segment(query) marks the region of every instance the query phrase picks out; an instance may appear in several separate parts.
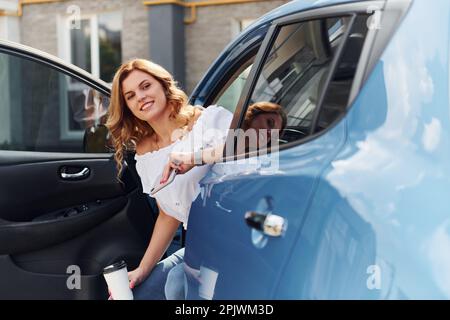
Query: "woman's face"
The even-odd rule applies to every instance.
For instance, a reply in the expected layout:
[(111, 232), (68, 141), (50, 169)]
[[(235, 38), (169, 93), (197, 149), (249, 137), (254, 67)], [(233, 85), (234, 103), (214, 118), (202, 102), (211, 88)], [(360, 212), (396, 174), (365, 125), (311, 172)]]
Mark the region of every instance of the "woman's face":
[(122, 81), (122, 90), (124, 99), (131, 112), (138, 118), (147, 122), (159, 119), (167, 113), (170, 113), (170, 108), (167, 108), (167, 99), (163, 87), (160, 82), (150, 75), (145, 72), (138, 70), (134, 70)]
[(264, 113), (257, 115), (250, 123), (250, 127), (258, 130), (260, 129), (264, 129), (269, 130), (276, 129), (281, 130), (282, 128), (282, 118), (279, 114), (273, 113)]
[(279, 114), (275, 113), (264, 113), (256, 116), (250, 123), (250, 128), (251, 128), (256, 130), (258, 146), (261, 148), (265, 146), (270, 142), (271, 138), (271, 130), (282, 130), (282, 118)]

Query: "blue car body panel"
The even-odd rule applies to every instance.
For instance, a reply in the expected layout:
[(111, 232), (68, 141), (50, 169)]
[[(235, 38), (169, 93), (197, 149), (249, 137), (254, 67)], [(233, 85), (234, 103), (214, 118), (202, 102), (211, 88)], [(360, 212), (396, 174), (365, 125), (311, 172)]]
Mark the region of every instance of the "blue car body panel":
[[(188, 298), (247, 299), (450, 299), (450, 291), (450, 155), (449, 42), (450, 4), (447, 0), (427, 1), (415, 0), (345, 116), (329, 130), (312, 140), (279, 152), (278, 170), (261, 174), (238, 164), (216, 164), (202, 182), (202, 193), (193, 204), (187, 233), (186, 262), (188, 268), (217, 276), (216, 285), (207, 295), (197, 279), (188, 272)], [(244, 214), (248, 210), (261, 211), (268, 210), (287, 219), (288, 225), (285, 235), (280, 238), (265, 238), (245, 225)], [(272, 12), (253, 24), (251, 28), (227, 48), (215, 64), (220, 64), (245, 37), (274, 19), (301, 10), (344, 2), (340, 1), (293, 1)], [(214, 64), (197, 89), (197, 93), (207, 88), (216, 70)]]
[[(372, 263), (380, 268), (381, 288), (370, 292), (377, 292), (376, 298), (406, 299), (450, 298), (449, 231), (449, 199), (446, 195), (449, 189), (449, 84), (448, 80), (449, 68), (449, 21), (450, 7), (448, 1), (435, 1), (431, 7), (427, 1), (414, 1), (408, 14), (395, 34), (346, 117), (348, 132), (346, 144), (322, 176), (324, 188), (329, 187), (331, 199), (324, 195), (316, 198), (317, 204), (311, 207), (310, 216), (336, 213), (340, 205), (352, 207), (354, 220), (361, 220), (370, 225), (372, 231), (365, 235), (376, 243), (372, 253), (377, 259)], [(347, 272), (337, 272), (338, 262), (334, 265), (331, 258), (317, 264), (327, 265), (326, 270), (321, 270), (321, 284), (316, 284), (323, 292), (317, 297), (334, 298), (348, 297), (348, 292), (335, 292), (347, 279), (332, 278), (332, 276), (344, 276)], [(346, 240), (341, 249), (347, 248), (347, 255), (353, 250)], [(353, 298), (370, 298), (366, 294), (352, 295)], [(363, 241), (354, 245), (370, 249)], [(370, 277), (366, 270), (360, 268), (366, 279)], [(347, 276), (351, 279), (357, 275), (353, 272), (348, 272)], [(301, 257), (292, 255), (292, 264)], [(326, 207), (321, 207), (325, 200), (330, 204)], [(354, 286), (348, 286), (349, 292), (354, 292)], [(286, 279), (279, 287), (280, 293), (285, 283)], [(359, 264), (357, 259), (348, 265)], [(351, 210), (344, 210), (348, 216)]]
[[(300, 149), (293, 149), (281, 157), (278, 170), (264, 173), (236, 164), (216, 164), (212, 169), (210, 175), (203, 180), (204, 193), (194, 204), (191, 210), (196, 219), (189, 220), (186, 261), (189, 266), (196, 269), (202, 267), (214, 270), (221, 277), (215, 292), (215, 298), (230, 298), (243, 299), (272, 298), (274, 289), (274, 279), (280, 277), (288, 258), (286, 252), (290, 251), (304, 220), (318, 177), (323, 170), (324, 164), (329, 162), (344, 140), (344, 126), (340, 125), (334, 129), (335, 134), (326, 136), (318, 143), (311, 143)], [(266, 202), (271, 202), (271, 212), (282, 214), (288, 221), (289, 226), (283, 238), (267, 238), (249, 229), (245, 223), (244, 216), (246, 211), (268, 212)], [(263, 247), (258, 248), (258, 237), (262, 237)], [(198, 235), (205, 241), (196, 241)]]

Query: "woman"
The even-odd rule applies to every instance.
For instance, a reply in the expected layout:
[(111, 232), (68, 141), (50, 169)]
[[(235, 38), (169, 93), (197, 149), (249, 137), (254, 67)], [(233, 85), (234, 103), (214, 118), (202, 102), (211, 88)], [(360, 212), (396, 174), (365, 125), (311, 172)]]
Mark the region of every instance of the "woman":
[[(135, 150), (136, 168), (141, 180), (144, 193), (148, 193), (161, 179), (162, 173), (169, 160), (170, 153), (174, 152), (192, 155), (201, 153), (203, 147), (224, 142), (233, 115), (223, 107), (211, 106), (205, 109), (201, 107), (188, 105), (186, 94), (178, 88), (171, 74), (159, 65), (143, 59), (135, 59), (123, 64), (116, 73), (114, 77), (107, 125), (112, 137), (118, 169), (118, 178), (123, 167), (122, 161), (125, 150)], [(189, 171), (185, 165), (172, 164), (176, 169), (185, 174), (176, 177), (172, 183), (154, 195), (159, 209), (159, 214), (147, 249), (138, 267), (128, 274), (135, 299), (148, 299), (183, 298), (183, 285), (178, 283), (166, 285), (168, 272), (183, 262), (184, 248), (178, 251), (163, 261), (159, 262), (169, 245), (180, 223), (186, 228), (191, 203), (198, 195), (200, 191), (198, 182), (207, 172), (208, 166), (189, 166)], [(213, 136), (204, 133), (213, 128), (217, 134)], [(172, 276), (182, 272), (172, 272)]]

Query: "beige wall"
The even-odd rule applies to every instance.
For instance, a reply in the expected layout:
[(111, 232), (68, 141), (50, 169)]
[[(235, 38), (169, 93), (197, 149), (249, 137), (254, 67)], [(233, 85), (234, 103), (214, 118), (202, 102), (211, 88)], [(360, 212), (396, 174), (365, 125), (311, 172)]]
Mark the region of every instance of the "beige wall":
[(122, 53), (123, 61), (135, 57), (149, 58), (148, 42), (148, 22), (147, 13), (148, 7), (144, 6), (140, 0), (110, 0), (104, 1), (82, 0), (75, 0), (73, 1), (63, 1), (55, 3), (49, 3), (29, 5), (25, 5), (23, 9), (23, 15), (21, 25), (21, 43), (34, 47), (54, 55), (58, 55), (58, 48), (57, 15), (65, 15), (68, 7), (72, 5), (80, 6), (81, 14), (93, 14), (111, 11), (121, 11), (123, 16), (122, 45)]
[[(275, 8), (290, 1), (278, 0), (274, 1), (268, 0), (267, 1), (253, 2), (241, 4), (201, 7), (197, 8), (197, 18), (196, 22), (185, 26), (186, 44), (186, 91), (190, 94), (210, 65), (231, 40), (236, 36), (236, 29), (239, 20), (246, 19), (256, 19)], [(186, 9), (186, 15), (189, 16), (189, 11)]]

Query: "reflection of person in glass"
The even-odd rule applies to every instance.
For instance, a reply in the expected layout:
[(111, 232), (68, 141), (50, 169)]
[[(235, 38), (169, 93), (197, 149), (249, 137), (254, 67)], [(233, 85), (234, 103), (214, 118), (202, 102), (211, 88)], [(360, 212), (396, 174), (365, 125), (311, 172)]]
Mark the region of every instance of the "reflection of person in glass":
[(106, 121), (106, 116), (107, 110), (106, 106), (108, 105), (108, 98), (103, 95), (97, 91), (93, 89), (84, 89), (81, 91), (74, 91), (71, 93), (71, 97), (70, 104), (72, 109), (73, 117), (73, 121), (78, 125), (76, 126), (83, 130), (93, 127)]
[(260, 148), (267, 146), (270, 142), (272, 134), (272, 130), (279, 130), (280, 133), (285, 128), (287, 121), (287, 116), (283, 109), (280, 105), (270, 102), (263, 102), (265, 101), (255, 103), (249, 106), (245, 115), (243, 126), (243, 130), (246, 131), (250, 129), (256, 130), (257, 143), (257, 147)]
[(108, 138), (108, 131), (104, 124), (106, 122), (107, 110), (106, 106), (108, 105), (110, 99), (93, 89), (87, 89), (82, 92), (86, 96), (83, 108), (79, 107), (78, 113), (74, 113), (74, 119), (80, 124), (80, 128), (84, 128), (85, 130), (83, 143), (85, 152), (100, 152), (98, 153), (108, 152), (108, 148), (105, 142)]

